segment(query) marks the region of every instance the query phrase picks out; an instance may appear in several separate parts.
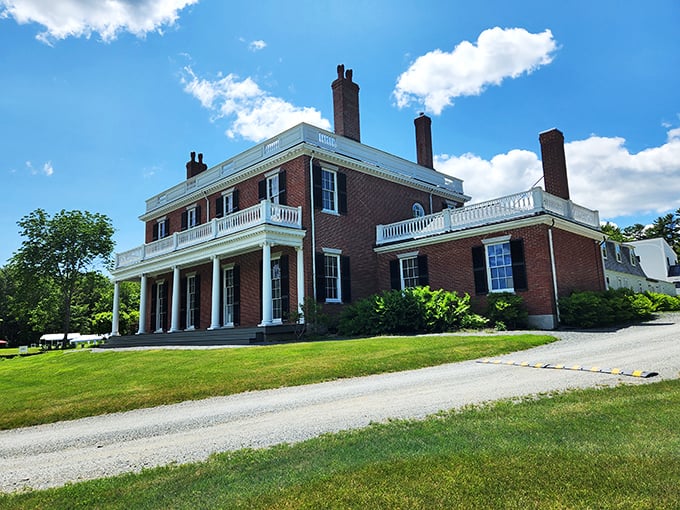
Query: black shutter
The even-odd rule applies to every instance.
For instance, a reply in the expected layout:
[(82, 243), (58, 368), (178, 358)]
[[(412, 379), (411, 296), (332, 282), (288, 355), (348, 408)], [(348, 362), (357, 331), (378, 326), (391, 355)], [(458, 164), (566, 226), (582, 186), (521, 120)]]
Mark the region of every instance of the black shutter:
[(267, 179), (263, 179), (258, 182), (258, 199), (259, 201), (266, 200), (267, 198)]
[(426, 255), (422, 255), (417, 257), (418, 271), (418, 278), (419, 276), (418, 285), (421, 286), (425, 286), (429, 285), (428, 260)]
[(240, 190), (236, 189), (233, 191), (232, 198), (232, 211), (226, 211), (229, 212), (236, 212), (239, 208), (239, 191)]
[(195, 310), (194, 317), (194, 327), (199, 330), (200, 326), (200, 305), (201, 301), (200, 282), (200, 275), (197, 274), (195, 277), (195, 303), (194, 312)]
[(185, 211), (181, 213), (181, 229), (182, 231), (187, 230), (188, 226), (188, 213), (189, 212)]
[(338, 194), (338, 210), (339, 214), (347, 214), (347, 195), (346, 174), (337, 172), (336, 174), (337, 178)]
[(323, 252), (317, 252), (315, 261), (316, 271), (316, 297), (317, 301), (323, 302), (326, 298), (325, 279), (325, 257)]
[(351, 302), (351, 287), (350, 262), (348, 256), (340, 256), (340, 262), (341, 292), (342, 302), (347, 303)]
[(281, 285), (282, 307), (282, 320), (286, 321), (289, 319), (290, 311), (290, 289), (289, 266), (289, 259), (288, 255), (282, 255), (279, 261), (281, 276)]
[(221, 196), (215, 200), (215, 216), (216, 218), (220, 218), (225, 215), (224, 206), (224, 198), (225, 197)]
[(182, 330), (186, 329), (187, 325), (186, 317), (187, 315), (187, 278), (182, 278), (180, 285), (180, 329)]
[(390, 282), (392, 290), (401, 290), (400, 264), (400, 259), (395, 259), (390, 261)]
[(287, 205), (286, 181), (286, 170), (279, 172), (279, 205)]
[(313, 165), (312, 171), (313, 179), (313, 191), (314, 209), (320, 209), (323, 207), (322, 198), (322, 171), (321, 167), (317, 165)]
[(156, 329), (156, 315), (158, 295), (157, 292), (157, 285), (154, 281), (151, 286), (151, 300), (150, 323), (150, 327), (147, 331), (154, 332)]
[(164, 221), (165, 227), (165, 233), (164, 237), (166, 237), (170, 235), (170, 221), (171, 220), (167, 219)]
[(159, 223), (157, 222), (153, 225), (152, 232), (152, 241), (157, 241), (159, 238)]
[(485, 249), (484, 246), (477, 246), (472, 248), (472, 258), (474, 278), (475, 288), (475, 292), (478, 294), (484, 294), (488, 293), (488, 284), (487, 279)]
[(197, 205), (196, 208), (196, 225), (202, 224), (203, 223), (202, 220), (201, 211), (202, 213), (201, 205)]
[(510, 240), (510, 247), (512, 264), (513, 280), (514, 291), (524, 291), (528, 289), (523, 244), (523, 239)]
[(234, 294), (233, 317), (234, 325), (237, 326), (240, 324), (240, 266), (236, 265), (233, 269)]

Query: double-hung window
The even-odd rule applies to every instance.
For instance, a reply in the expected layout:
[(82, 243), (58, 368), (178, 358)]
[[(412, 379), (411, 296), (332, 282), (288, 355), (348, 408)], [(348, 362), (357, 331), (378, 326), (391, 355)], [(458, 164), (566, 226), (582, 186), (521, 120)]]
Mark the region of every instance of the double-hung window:
[(324, 258), (325, 293), (327, 302), (341, 302), (340, 270), (340, 255), (325, 253)]
[(418, 286), (419, 282), (419, 273), (418, 260), (416, 256), (405, 258), (400, 259), (402, 288), (409, 288)]
[(425, 286), (429, 284), (428, 263), (427, 255), (421, 255), (417, 252), (411, 252), (398, 255), (396, 259), (390, 261), (390, 270), (391, 288), (398, 290), (420, 286)]
[(187, 276), (186, 285), (186, 329), (193, 329), (196, 327), (197, 299), (198, 299), (197, 292), (197, 285), (196, 274)]
[(280, 204), (280, 185), (279, 174), (275, 174), (267, 178), (266, 182), (267, 190), (267, 199), (276, 204)]
[(193, 207), (187, 210), (187, 224), (188, 228), (192, 228), (198, 224), (197, 208)]
[(481, 294), (489, 292), (511, 292), (527, 290), (527, 277), (524, 256), (523, 239), (510, 239), (509, 235), (495, 238), (482, 240), (483, 246), (472, 247), (472, 257), (475, 288), (476, 293)]
[(281, 322), (283, 314), (282, 297), (282, 276), (280, 259), (276, 259), (271, 261), (271, 274), (272, 296), (272, 307), (273, 313), (272, 317), (275, 322)]
[(337, 197), (337, 172), (322, 168), (321, 175), (322, 199), (322, 209), (327, 212), (338, 212), (337, 205), (338, 204)]

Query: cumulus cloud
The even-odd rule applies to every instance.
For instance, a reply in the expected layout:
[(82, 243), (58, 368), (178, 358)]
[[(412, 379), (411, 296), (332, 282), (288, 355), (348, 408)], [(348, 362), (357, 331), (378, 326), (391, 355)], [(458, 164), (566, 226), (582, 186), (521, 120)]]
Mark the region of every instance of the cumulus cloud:
[(202, 106), (210, 111), (212, 122), (225, 117), (230, 120), (230, 125), (225, 134), (231, 138), (241, 137), (250, 141), (259, 142), (301, 122), (305, 122), (329, 130), (330, 122), (321, 116), (320, 112), (313, 108), (296, 106), (261, 89), (253, 79), (249, 77), (242, 79), (232, 73), (213, 81), (198, 77), (190, 67), (186, 66), (181, 80), (185, 91), (199, 100)]
[[(680, 206), (680, 128), (668, 130), (667, 142), (633, 154), (625, 147), (625, 138), (592, 136), (584, 140), (573, 141), (565, 144), (571, 198), (576, 204), (599, 210), (601, 219), (614, 218), (619, 216), (649, 213), (661, 214)], [(461, 156), (440, 155), (435, 158), (435, 168), (450, 175), (463, 179), (465, 193), (473, 197), (473, 203), (529, 189), (538, 182), (541, 187), (542, 168), (538, 156), (531, 151), (513, 150), (505, 154), (499, 154), (488, 160), (472, 154), (465, 154)]]
[(500, 85), (505, 78), (515, 78), (523, 74), (528, 74), (552, 61), (557, 45), (550, 30), (534, 34), (520, 28), (503, 29), (496, 27), (482, 32), (475, 43), (464, 41), (458, 44), (450, 53), (437, 49), (417, 58), (406, 71), (399, 76), (393, 94), (399, 109), (414, 103), (422, 104), (428, 112), (439, 115), (446, 106), (451, 106), (455, 97), (479, 95), (490, 85)]
[(114, 40), (120, 31), (127, 31), (141, 38), (152, 31), (162, 32), (162, 26), (172, 26), (179, 17), (179, 11), (189, 5), (195, 4), (199, 0), (111, 0), (103, 1), (81, 0), (0, 0), (0, 18), (13, 17), (18, 24), (38, 23), (46, 29), (35, 37), (39, 40), (50, 45), (55, 41), (73, 37), (89, 37), (94, 33), (98, 33), (103, 41), (108, 42)]
[(36, 168), (31, 161), (26, 161), (25, 164), (28, 171), (33, 175), (42, 175), (49, 176), (53, 175), (54, 171), (51, 161), (49, 161), (43, 164), (42, 167)]

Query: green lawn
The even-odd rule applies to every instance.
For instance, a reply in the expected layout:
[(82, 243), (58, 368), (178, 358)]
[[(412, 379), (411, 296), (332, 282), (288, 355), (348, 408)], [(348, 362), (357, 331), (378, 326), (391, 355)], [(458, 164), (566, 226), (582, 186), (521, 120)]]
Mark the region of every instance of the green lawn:
[(207, 462), (153, 469), (144, 472), (66, 486), (62, 488), (0, 497), (0, 508), (199, 509), (455, 509), (581, 509), (680, 509), (680, 379), (655, 383), (576, 391), (517, 403), (503, 402), (441, 414), (423, 421), (394, 421), (360, 430), (324, 436), (291, 446), (285, 445), (263, 450), (245, 450), (213, 456)]
[(0, 361), (0, 429), (5, 429), (203, 398), (247, 391), (306, 384), (340, 378), (411, 369), (502, 354), (525, 349), (554, 341), (553, 337), (542, 335), (475, 336), (440, 335), (415, 337), (383, 337), (355, 340), (300, 343), (271, 346), (209, 350), (164, 350), (113, 352), (92, 352), (86, 349), (48, 352), (37, 356), (21, 357)]

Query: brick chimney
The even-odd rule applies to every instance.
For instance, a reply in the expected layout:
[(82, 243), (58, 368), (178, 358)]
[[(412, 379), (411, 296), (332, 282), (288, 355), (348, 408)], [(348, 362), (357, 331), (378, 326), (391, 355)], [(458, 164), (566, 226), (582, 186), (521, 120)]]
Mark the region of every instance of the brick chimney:
[(431, 128), (431, 118), (422, 113), (414, 120), (416, 139), (417, 161), (419, 165), (433, 169), (433, 154)]
[(564, 149), (564, 137), (562, 132), (554, 128), (539, 134), (539, 139), (541, 147), (541, 154), (544, 177), (545, 192), (569, 200), (569, 191), (567, 173), (566, 159)]
[(195, 160), (196, 156), (195, 151), (190, 153), (191, 160), (186, 163), (187, 179), (194, 177), (200, 173), (207, 169), (207, 164), (203, 163), (203, 154), (201, 153), (198, 154), (198, 161)]
[(338, 77), (331, 85), (333, 92), (334, 124), (335, 133), (353, 140), (360, 142), (359, 101), (359, 86), (352, 81), (352, 69), (346, 71), (343, 64), (337, 66)]

